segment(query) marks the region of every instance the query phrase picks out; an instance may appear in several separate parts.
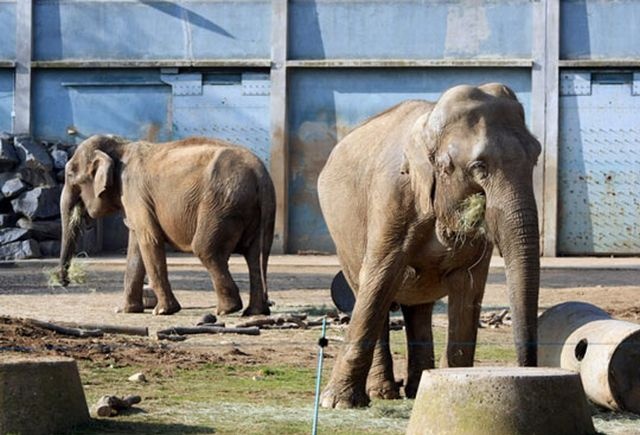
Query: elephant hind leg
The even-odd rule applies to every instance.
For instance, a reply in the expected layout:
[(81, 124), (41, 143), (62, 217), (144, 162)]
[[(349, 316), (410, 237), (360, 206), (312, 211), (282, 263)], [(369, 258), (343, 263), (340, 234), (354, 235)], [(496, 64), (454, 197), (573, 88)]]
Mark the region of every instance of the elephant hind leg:
[(387, 316), (382, 333), (375, 346), (372, 364), (367, 380), (367, 393), (371, 398), (386, 399), (396, 399), (400, 398), (399, 389), (400, 385), (395, 379), (393, 369), (393, 362), (390, 349), (389, 320)]
[[(262, 259), (265, 264), (261, 264), (260, 253), (261, 243), (257, 237), (244, 255), (249, 270), (250, 288), (250, 300), (249, 305), (243, 313), (243, 316), (260, 315), (270, 315), (270, 310), (267, 296), (266, 281), (266, 258)], [(265, 280), (263, 283), (263, 275)]]
[(222, 315), (233, 313), (241, 310), (243, 306), (238, 287), (232, 278), (228, 266), (228, 261), (240, 238), (242, 231), (239, 223), (232, 219), (213, 219), (205, 213), (202, 213), (192, 243), (192, 250), (199, 258), (210, 274), (217, 298), (217, 314)]
[(434, 357), (434, 347), (432, 331), (432, 314), (434, 303), (428, 303), (414, 306), (401, 306), (405, 322), (405, 328), (407, 340), (407, 375), (405, 387), (405, 395), (409, 398), (415, 398), (423, 370), (435, 368)]

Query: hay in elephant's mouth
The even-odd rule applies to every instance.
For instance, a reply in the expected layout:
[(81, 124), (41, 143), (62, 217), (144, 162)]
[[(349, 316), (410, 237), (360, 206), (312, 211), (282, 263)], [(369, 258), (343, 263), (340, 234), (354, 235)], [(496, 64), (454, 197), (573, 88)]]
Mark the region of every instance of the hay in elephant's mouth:
[(485, 230), (485, 220), (486, 198), (483, 193), (477, 193), (464, 199), (461, 204), (458, 210), (458, 227), (456, 232), (459, 232), (465, 234), (475, 233), (484, 234)]

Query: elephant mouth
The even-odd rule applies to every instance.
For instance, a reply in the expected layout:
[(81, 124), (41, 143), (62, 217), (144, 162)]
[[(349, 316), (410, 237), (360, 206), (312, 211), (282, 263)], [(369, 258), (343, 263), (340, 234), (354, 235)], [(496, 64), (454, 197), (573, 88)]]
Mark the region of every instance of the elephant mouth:
[(465, 242), (485, 237), (487, 231), (485, 218), (486, 206), (486, 196), (482, 191), (468, 196), (458, 203), (455, 207), (452, 213), (446, 214), (443, 219), (438, 219), (436, 223), (436, 230), (439, 240), (447, 246), (454, 247), (463, 245)]

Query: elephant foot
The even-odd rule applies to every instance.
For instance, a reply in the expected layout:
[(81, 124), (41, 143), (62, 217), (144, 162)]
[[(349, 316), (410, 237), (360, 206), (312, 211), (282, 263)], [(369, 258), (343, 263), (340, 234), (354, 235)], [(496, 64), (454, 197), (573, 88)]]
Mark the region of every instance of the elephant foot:
[(321, 405), (325, 408), (346, 409), (367, 407), (370, 402), (369, 396), (363, 391), (359, 391), (353, 387), (343, 388), (339, 389), (330, 384), (323, 392), (321, 398)]
[(405, 394), (406, 397), (412, 399), (416, 397), (417, 392), (419, 385), (420, 378), (418, 376), (418, 378), (414, 380), (409, 378), (406, 383), (404, 390)]
[(401, 382), (391, 381), (386, 380), (384, 381), (367, 387), (367, 392), (369, 397), (378, 399), (393, 400), (400, 398), (400, 390)]
[(144, 312), (144, 308), (143, 304), (135, 303), (125, 303), (121, 311), (125, 313), (142, 313)]
[(153, 313), (155, 315), (170, 315), (179, 312), (181, 308), (180, 304), (175, 300), (165, 304), (159, 303), (154, 307)]
[(254, 307), (250, 306), (245, 309), (242, 315), (242, 316), (247, 317), (247, 316), (264, 315), (270, 315), (271, 313), (269, 308), (268, 305), (264, 305), (261, 307)]
[(237, 312), (241, 310), (243, 306), (242, 302), (240, 298), (222, 298), (218, 297), (218, 301), (217, 305), (216, 314), (221, 315), (225, 315)]

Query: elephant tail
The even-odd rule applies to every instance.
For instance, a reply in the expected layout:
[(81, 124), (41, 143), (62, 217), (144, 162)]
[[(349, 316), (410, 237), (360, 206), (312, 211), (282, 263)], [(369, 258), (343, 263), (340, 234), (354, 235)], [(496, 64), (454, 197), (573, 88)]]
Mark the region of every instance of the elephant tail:
[(275, 189), (272, 181), (265, 167), (258, 178), (258, 189), (260, 205), (259, 246), (259, 252), (260, 272), (265, 301), (269, 303), (266, 273), (267, 275), (267, 265), (273, 241), (274, 232), (276, 200), (275, 195)]

